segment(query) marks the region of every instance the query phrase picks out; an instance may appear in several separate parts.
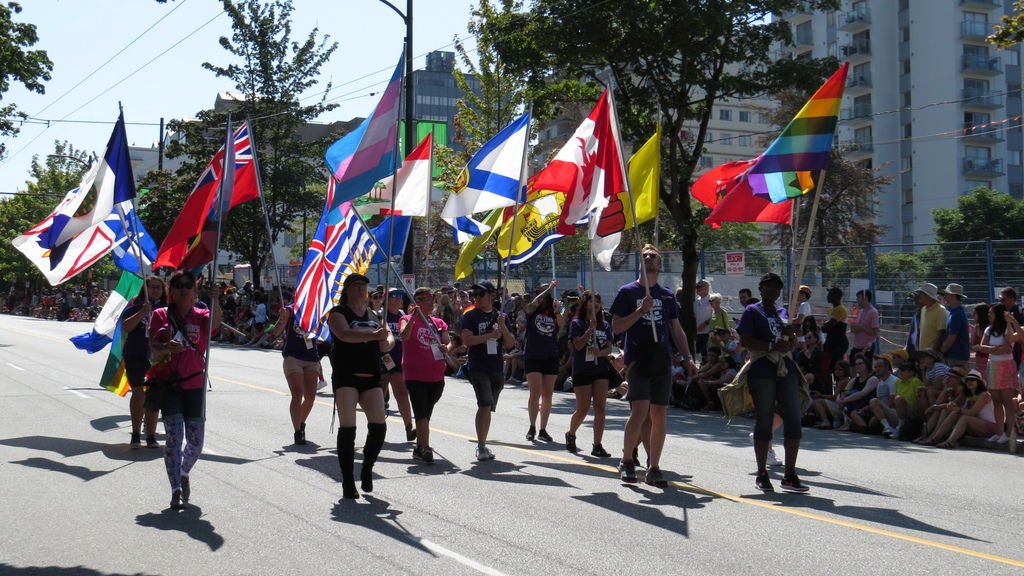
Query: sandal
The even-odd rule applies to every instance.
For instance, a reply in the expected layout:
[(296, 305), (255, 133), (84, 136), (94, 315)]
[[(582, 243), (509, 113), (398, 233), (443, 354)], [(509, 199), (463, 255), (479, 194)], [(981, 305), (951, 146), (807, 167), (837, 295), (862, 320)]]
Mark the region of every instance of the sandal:
[(956, 449), (958, 444), (945, 441), (936, 445), (936, 447), (946, 449)]
[(833, 429), (833, 425), (831, 423), (822, 421), (824, 422), (817, 423), (814, 427), (817, 429), (822, 430), (829, 430)]

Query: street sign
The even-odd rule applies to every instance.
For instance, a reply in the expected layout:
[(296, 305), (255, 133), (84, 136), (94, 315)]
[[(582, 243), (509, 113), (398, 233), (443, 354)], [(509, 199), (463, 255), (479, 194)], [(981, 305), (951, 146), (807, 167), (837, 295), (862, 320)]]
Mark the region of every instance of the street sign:
[(725, 252), (726, 276), (741, 276), (745, 275), (745, 252)]

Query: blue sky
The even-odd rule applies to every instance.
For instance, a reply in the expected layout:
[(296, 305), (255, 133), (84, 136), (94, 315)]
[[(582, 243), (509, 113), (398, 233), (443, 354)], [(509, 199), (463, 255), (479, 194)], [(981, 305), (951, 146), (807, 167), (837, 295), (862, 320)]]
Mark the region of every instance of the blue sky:
[[(146, 147), (158, 141), (158, 119), (188, 118), (201, 109), (211, 108), (218, 92), (235, 88), (229, 81), (201, 68), (203, 61), (226, 66), (232, 56), (218, 45), (218, 38), (231, 35), (230, 21), (217, 0), (175, 0), (162, 4), (152, 0), (21, 0), (24, 11), (14, 19), (35, 24), (40, 38), (35, 48), (46, 50), (55, 67), (45, 95), (32, 94), (17, 86), (4, 95), (2, 103), (16, 103), (23, 112), (41, 119), (104, 122), (99, 124), (59, 122), (25, 124), (18, 137), (6, 140), (8, 155), (0, 164), (0, 192), (24, 191), (31, 159), (53, 152), (54, 140), (68, 140), (74, 147), (102, 154), (117, 114), (118, 100), (124, 105), (129, 142)], [(377, 99), (368, 95), (385, 84), (401, 52), (405, 30), (403, 20), (377, 0), (294, 0), (293, 38), (302, 39), (316, 26), (340, 45), (323, 72), (322, 85), (329, 80), (335, 85), (328, 97), (340, 106), (318, 120), (326, 122), (368, 115)], [(453, 50), (453, 37), (466, 38), (466, 26), (474, 0), (414, 0), (414, 67), (423, 68), (426, 53), (436, 49)], [(88, 79), (82, 80), (164, 16), (162, 21)], [(404, 10), (405, 0), (392, 0)], [(134, 122), (155, 124), (151, 126), (130, 125)], [(129, 79), (116, 83), (139, 68)], [(146, 64), (169, 48), (169, 52)]]

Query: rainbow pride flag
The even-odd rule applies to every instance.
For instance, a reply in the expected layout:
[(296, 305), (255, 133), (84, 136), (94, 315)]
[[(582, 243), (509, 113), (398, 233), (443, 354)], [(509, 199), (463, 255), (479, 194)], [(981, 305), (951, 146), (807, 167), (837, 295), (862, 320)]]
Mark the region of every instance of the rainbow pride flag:
[(746, 178), (754, 195), (768, 197), (772, 203), (779, 203), (807, 193), (815, 186), (811, 172), (827, 169), (848, 71), (849, 63), (844, 63), (814, 94), (746, 173)]

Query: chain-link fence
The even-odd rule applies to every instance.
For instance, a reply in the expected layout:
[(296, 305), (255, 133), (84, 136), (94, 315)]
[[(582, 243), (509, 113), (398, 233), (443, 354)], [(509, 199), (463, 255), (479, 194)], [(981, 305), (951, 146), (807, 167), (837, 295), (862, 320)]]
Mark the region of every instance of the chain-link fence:
[[(910, 294), (922, 284), (928, 281), (941, 289), (949, 283), (960, 283), (964, 288), (968, 305), (992, 301), (1001, 287), (1014, 287), (1020, 294), (1024, 281), (1024, 240), (1006, 240), (926, 244), (868, 245), (809, 248), (805, 272), (801, 281), (787, 282), (786, 302), (792, 285), (806, 284), (813, 289), (812, 305), (816, 315), (825, 316), (829, 308), (825, 300), (826, 289), (835, 286), (843, 290), (843, 300), (853, 315), (857, 314), (855, 293), (863, 288), (871, 290), (881, 315), (883, 350), (904, 345), (908, 325), (915, 310)], [(557, 277), (561, 289), (586, 288), (610, 296), (621, 286), (636, 279), (640, 261), (639, 253), (623, 253), (614, 255), (611, 272), (595, 267), (588, 255), (560, 256), (554, 261), (546, 251), (523, 265), (511, 268), (507, 279), (501, 279), (510, 292), (523, 292)], [(756, 297), (758, 279), (769, 270), (789, 279), (797, 272), (799, 253), (784, 249), (748, 249), (732, 251), (700, 251), (698, 275), (712, 282), (712, 291), (723, 295), (725, 308), (738, 318), (740, 311), (738, 292), (744, 288), (751, 289)], [(453, 282), (454, 260), (428, 260), (415, 284), (437, 287)], [(663, 252), (662, 285), (674, 289), (682, 286), (683, 256), (677, 252)], [(473, 275), (460, 283), (465, 286), (479, 280), (489, 280), (497, 284), (502, 272), (500, 259), (491, 257), (475, 260)], [(372, 283), (385, 284), (385, 264), (371, 265), (368, 275)], [(281, 278), (285, 286), (294, 286), (299, 267), (281, 266)], [(398, 281), (392, 276), (391, 286)]]

